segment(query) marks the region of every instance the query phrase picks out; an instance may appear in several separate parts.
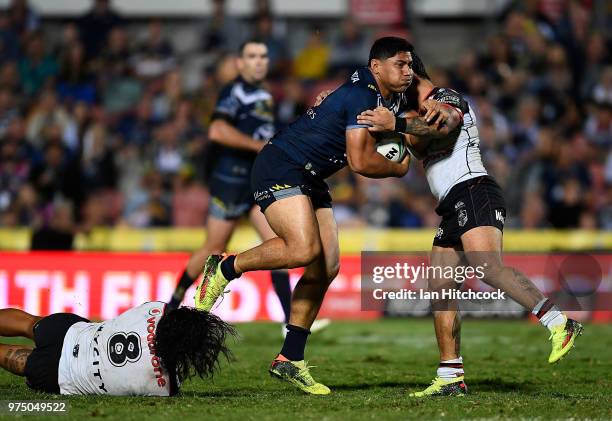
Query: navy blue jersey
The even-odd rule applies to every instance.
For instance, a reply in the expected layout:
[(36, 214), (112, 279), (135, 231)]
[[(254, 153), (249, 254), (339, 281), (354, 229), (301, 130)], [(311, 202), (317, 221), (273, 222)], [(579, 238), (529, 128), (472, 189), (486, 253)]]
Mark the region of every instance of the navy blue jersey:
[(380, 106), (384, 106), (393, 111), (398, 116), (405, 111), (406, 103), (404, 94), (394, 94), (390, 101), (385, 101), (380, 93), (373, 75), (366, 66), (355, 71), (349, 80), (329, 95), (319, 106), (308, 109), (306, 113), (295, 122), (275, 136), (271, 142), (284, 151), (292, 159), (301, 165), (313, 175), (324, 179), (347, 165), (346, 146), (346, 130), (357, 128), (368, 127), (357, 123), (357, 117), (361, 112)]
[[(266, 142), (274, 135), (273, 100), (271, 94), (261, 87), (247, 83), (243, 79), (239, 78), (232, 83), (224, 87), (219, 96), (214, 113), (212, 118), (225, 120), (240, 131), (258, 141)], [(219, 146), (212, 176), (226, 183), (241, 184), (249, 184), (251, 167), (256, 156), (254, 152), (223, 146)]]

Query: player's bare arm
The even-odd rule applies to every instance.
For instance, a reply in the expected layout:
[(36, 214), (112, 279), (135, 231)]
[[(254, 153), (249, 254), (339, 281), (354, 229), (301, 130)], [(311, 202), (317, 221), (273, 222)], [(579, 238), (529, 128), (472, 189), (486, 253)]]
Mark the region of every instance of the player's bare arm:
[(346, 130), (347, 148), (347, 157), (350, 168), (357, 173), (370, 178), (402, 177), (407, 173), (409, 166), (409, 156), (407, 155), (402, 162), (398, 163), (390, 161), (376, 151), (376, 141), (365, 128)]
[[(433, 139), (442, 138), (448, 136), (451, 132), (457, 128), (461, 121), (459, 113), (451, 107), (447, 107), (440, 103), (433, 108), (430, 104), (431, 111), (427, 111), (433, 124), (427, 122), (426, 117), (414, 116), (403, 118), (396, 118), (392, 112), (384, 107), (378, 107), (373, 110), (366, 110), (359, 115), (357, 120), (359, 124), (366, 124), (371, 126), (368, 130), (373, 132), (396, 131), (411, 135)], [(434, 100), (427, 100), (423, 106), (432, 102), (439, 102)]]
[(253, 138), (245, 134), (232, 125), (228, 122), (222, 119), (216, 119), (212, 121), (209, 130), (208, 135), (211, 141), (233, 148), (255, 152), (259, 152), (265, 144), (265, 142)]
[(25, 367), (28, 357), (32, 352), (32, 348), (20, 345), (0, 344), (0, 367), (1, 367), (16, 375), (23, 376), (25, 371)]

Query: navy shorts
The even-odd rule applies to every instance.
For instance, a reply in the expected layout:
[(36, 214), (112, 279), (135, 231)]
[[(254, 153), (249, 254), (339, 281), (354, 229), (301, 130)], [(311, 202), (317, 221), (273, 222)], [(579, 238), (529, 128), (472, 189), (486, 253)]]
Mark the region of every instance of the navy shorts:
[(253, 166), (251, 177), (251, 187), (255, 203), (260, 206), (262, 213), (274, 202), (286, 198), (299, 195), (305, 195), (309, 197), (315, 210), (317, 208), (332, 208), (332, 201), (327, 184), (321, 179), (313, 176), (300, 165), (292, 160), (283, 150), (272, 144), (267, 144), (259, 153)]
[(506, 214), (506, 206), (502, 190), (491, 176), (482, 176), (470, 179), (453, 186), (446, 196), (435, 210), (442, 219), (433, 242), (433, 246), (449, 247), (461, 244), (461, 236), (466, 232), (474, 228), (482, 226), (494, 226), (503, 231)]
[(31, 389), (49, 393), (60, 393), (58, 381), (58, 370), (65, 336), (71, 326), (79, 322), (90, 322), (89, 320), (71, 313), (56, 313), (43, 318), (36, 323), (33, 328), (35, 347), (26, 362), (25, 371), (26, 383)]
[(209, 207), (209, 215), (219, 219), (228, 220), (233, 220), (238, 219), (249, 212), (254, 205), (253, 195), (251, 193), (251, 188), (248, 180), (243, 183), (230, 182), (232, 180), (223, 180), (222, 176), (213, 174), (210, 180), (209, 185), (211, 196)]

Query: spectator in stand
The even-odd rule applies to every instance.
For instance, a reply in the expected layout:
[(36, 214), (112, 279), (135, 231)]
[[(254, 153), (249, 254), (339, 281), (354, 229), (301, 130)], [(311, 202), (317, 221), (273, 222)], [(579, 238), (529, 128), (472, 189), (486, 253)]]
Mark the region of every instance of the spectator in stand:
[(13, 0), (8, 9), (8, 13), (10, 17), (12, 29), (18, 34), (22, 35), (26, 33), (35, 31), (39, 28), (40, 20), (36, 12), (28, 6), (27, 0)]
[(268, 13), (262, 13), (256, 17), (255, 26), (254, 37), (266, 44), (269, 58), (269, 65), (268, 80), (275, 80), (286, 75), (290, 66), (286, 44), (283, 38), (274, 34), (274, 23), (273, 16)]
[(363, 66), (364, 60), (363, 58), (368, 56), (370, 45), (363, 32), (352, 19), (348, 18), (341, 23), (341, 31), (332, 43), (332, 49), (330, 61), (331, 69), (331, 74), (343, 77), (350, 72), (352, 72), (358, 67)]
[(322, 29), (314, 27), (312, 28), (307, 42), (305, 46), (297, 55), (294, 62), (294, 75), (302, 80), (309, 81), (319, 80), (326, 76), (328, 68), (331, 49), (326, 42)]
[(85, 47), (86, 56), (90, 59), (96, 58), (107, 42), (111, 31), (115, 27), (120, 26), (123, 22), (120, 16), (111, 10), (110, 0), (95, 0), (93, 6), (92, 10), (82, 17), (79, 21), (79, 31)]
[(20, 49), (18, 33), (12, 27), (9, 15), (5, 11), (0, 11), (0, 63), (16, 60), (20, 53)]
[(133, 65), (137, 76), (146, 80), (159, 78), (166, 72), (172, 69), (176, 65), (173, 49), (171, 44), (163, 35), (161, 22), (158, 20), (153, 20), (148, 24), (147, 37), (138, 48), (136, 53), (132, 59)]
[(205, 52), (213, 55), (217, 58), (222, 55), (229, 52), (237, 51), (245, 31), (241, 23), (236, 19), (230, 16), (226, 12), (226, 0), (212, 0), (213, 10), (211, 16), (206, 23), (206, 28), (202, 36), (201, 49)]
[(80, 42), (76, 41), (70, 45), (66, 55), (61, 60), (59, 70), (57, 89), (60, 99), (68, 103), (81, 102), (92, 104), (96, 101), (96, 88), (95, 79), (89, 68), (88, 64), (85, 60), (85, 54), (83, 46)]
[(27, 37), (26, 46), (26, 55), (19, 61), (19, 74), (24, 94), (31, 96), (35, 96), (45, 85), (50, 83), (52, 78), (57, 75), (58, 69), (57, 63), (54, 58), (46, 53), (42, 35), (39, 33), (32, 33)]
[(61, 201), (53, 204), (50, 220), (48, 224), (44, 224), (33, 232), (31, 243), (31, 250), (72, 250), (75, 232), (76, 228), (73, 216), (72, 204), (65, 201)]
[(283, 86), (283, 99), (276, 104), (276, 117), (275, 121), (277, 126), (277, 130), (281, 129), (296, 120), (300, 116), (305, 113), (309, 105), (307, 101), (304, 89), (300, 81), (294, 78), (291, 78), (286, 80)]

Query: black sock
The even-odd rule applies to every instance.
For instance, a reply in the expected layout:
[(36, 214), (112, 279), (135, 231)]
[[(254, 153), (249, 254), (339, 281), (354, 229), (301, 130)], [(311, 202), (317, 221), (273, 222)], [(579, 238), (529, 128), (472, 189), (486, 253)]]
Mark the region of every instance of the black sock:
[(176, 287), (174, 291), (171, 299), (168, 305), (169, 309), (174, 309), (178, 308), (184, 297), (186, 290), (194, 283), (195, 279), (190, 276), (186, 269), (181, 276), (179, 282)]
[(271, 272), (272, 284), (282, 306), (285, 317), (285, 323), (288, 323), (290, 315), (291, 307), (291, 289), (289, 279), (289, 273), (285, 270), (273, 270)]
[(234, 267), (234, 262), (236, 257), (235, 255), (231, 255), (221, 262), (221, 271), (224, 277), (229, 281), (237, 278), (240, 276), (236, 271)]
[(287, 324), (287, 335), (280, 353), (281, 354), (288, 359), (292, 361), (300, 361), (304, 359), (304, 352), (308, 336), (311, 332), (307, 329), (289, 324)]

